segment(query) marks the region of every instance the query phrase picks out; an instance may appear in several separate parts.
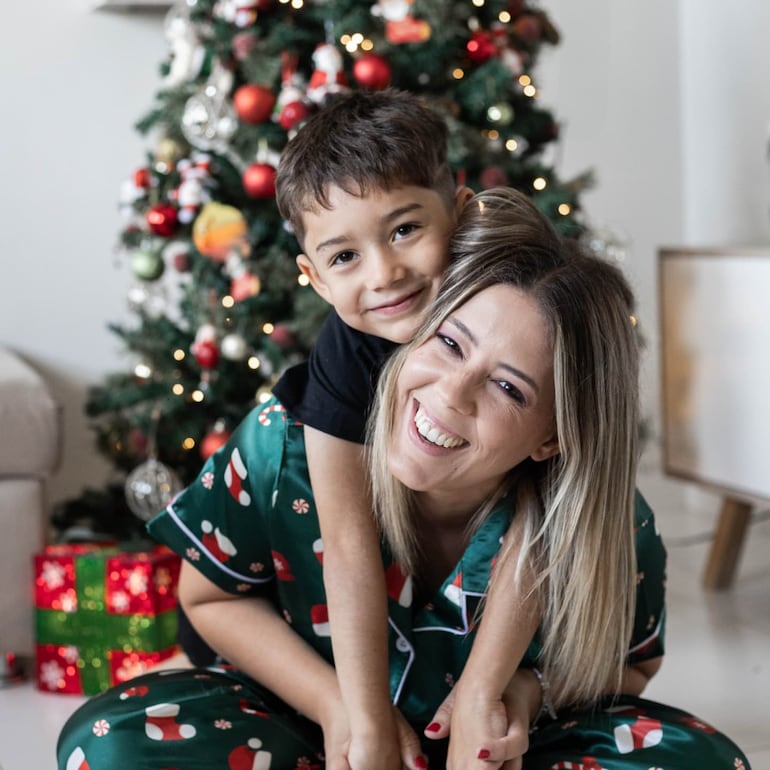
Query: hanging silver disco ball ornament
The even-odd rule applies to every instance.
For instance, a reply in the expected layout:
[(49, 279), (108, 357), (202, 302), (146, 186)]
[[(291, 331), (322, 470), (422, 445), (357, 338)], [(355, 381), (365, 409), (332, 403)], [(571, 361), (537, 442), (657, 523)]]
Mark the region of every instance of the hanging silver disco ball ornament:
[(139, 518), (146, 521), (162, 510), (182, 488), (182, 484), (174, 472), (156, 459), (152, 457), (135, 468), (128, 476), (125, 483), (125, 489), (126, 501), (131, 511)]

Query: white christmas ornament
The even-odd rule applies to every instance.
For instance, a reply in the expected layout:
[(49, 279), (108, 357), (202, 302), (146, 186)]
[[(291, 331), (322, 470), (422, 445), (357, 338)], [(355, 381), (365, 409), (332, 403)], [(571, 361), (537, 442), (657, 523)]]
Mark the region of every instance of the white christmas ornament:
[(200, 74), (205, 58), (205, 48), (200, 43), (186, 8), (182, 3), (172, 7), (165, 18), (164, 27), (165, 35), (169, 45), (171, 57), (169, 71), (162, 81), (165, 88), (176, 88), (192, 80)]
[(240, 334), (234, 333), (229, 333), (221, 341), (220, 349), (222, 354), (226, 359), (234, 361), (241, 361), (245, 359), (249, 351), (248, 345), (246, 341)]

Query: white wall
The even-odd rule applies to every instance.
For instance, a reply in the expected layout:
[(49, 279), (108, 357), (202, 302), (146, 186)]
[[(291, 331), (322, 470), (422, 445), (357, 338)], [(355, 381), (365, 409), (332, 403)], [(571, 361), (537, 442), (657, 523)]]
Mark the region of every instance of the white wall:
[(659, 384), (657, 354), (656, 254), (659, 245), (681, 242), (683, 235), (683, 185), (680, 145), (681, 121), (681, 97), (678, 81), (679, 53), (677, 4), (666, 0), (653, 0), (643, 3), (620, 3), (615, 0), (549, 0), (544, 3), (562, 35), (561, 43), (542, 57), (542, 97), (563, 123), (561, 174), (567, 178), (586, 169), (594, 169), (597, 186), (582, 199), (589, 218), (598, 228), (608, 227), (627, 242), (625, 270), (637, 293), (642, 334), (647, 344), (642, 382), (645, 415), (656, 422)]
[[(51, 487), (53, 501), (78, 494), (84, 485), (102, 486), (109, 467), (97, 457), (82, 409), (85, 388), (110, 370), (128, 365), (106, 323), (128, 317), (125, 298), (130, 278), (127, 268), (116, 265), (112, 252), (122, 225), (116, 206), (119, 183), (144, 161), (145, 145), (132, 126), (151, 104), (158, 83), (157, 66), (166, 54), (161, 13), (88, 12), (85, 0), (41, 0), (16, 4), (13, 16), (0, 25), (0, 70), (6, 75), (1, 106), (0, 166), (7, 181), (0, 192), (0, 341), (18, 350), (50, 378), (56, 397), (65, 405), (65, 460)], [(593, 167), (599, 184), (583, 201), (594, 223), (608, 225), (629, 238), (626, 269), (638, 293), (643, 330), (649, 344), (643, 384), (647, 413), (655, 417), (658, 401), (656, 251), (659, 245), (767, 239), (768, 177), (764, 145), (770, 113), (764, 79), (770, 54), (764, 45), (770, 20), (770, 6), (763, 0), (744, 0), (729, 7), (716, 0), (650, 0), (645, 3), (622, 3), (612, 0), (541, 0), (564, 36), (561, 45), (543, 53), (538, 81), (544, 99), (564, 125), (560, 171), (567, 176)]]
[(770, 134), (770, 50), (766, 42), (770, 31), (770, 5), (764, 0), (742, 0), (729, 6), (709, 0), (680, 0), (682, 8), (682, 112), (685, 210), (684, 229), (687, 242), (692, 245), (767, 244), (770, 239), (770, 165), (768, 153)]
[(122, 223), (116, 207), (119, 184), (144, 161), (144, 143), (131, 127), (149, 107), (158, 83), (158, 65), (166, 53), (160, 16), (87, 11), (86, 0), (40, 0), (34, 3), (17, 3), (0, 26), (0, 67), (4, 84), (0, 97), (0, 165), (5, 183), (0, 190), (0, 342), (14, 348), (49, 377), (55, 394), (65, 409), (64, 463), (51, 484), (51, 500), (77, 495), (85, 484), (100, 488), (107, 478), (107, 465), (96, 456), (83, 412), (85, 386), (99, 381), (106, 370), (125, 367), (116, 338), (106, 330), (106, 322), (127, 317), (126, 298), (129, 271), (116, 269), (113, 251)]

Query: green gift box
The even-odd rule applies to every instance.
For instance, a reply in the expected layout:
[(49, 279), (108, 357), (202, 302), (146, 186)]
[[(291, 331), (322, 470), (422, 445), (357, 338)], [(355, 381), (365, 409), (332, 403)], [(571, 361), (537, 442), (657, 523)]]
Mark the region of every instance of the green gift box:
[(144, 550), (126, 550), (118, 545), (69, 544), (49, 546), (35, 556), (36, 654), (36, 678), (39, 689), (62, 693), (95, 694), (144, 672), (177, 652), (177, 603), (176, 594), (180, 564), (180, 558), (165, 547), (146, 546)]

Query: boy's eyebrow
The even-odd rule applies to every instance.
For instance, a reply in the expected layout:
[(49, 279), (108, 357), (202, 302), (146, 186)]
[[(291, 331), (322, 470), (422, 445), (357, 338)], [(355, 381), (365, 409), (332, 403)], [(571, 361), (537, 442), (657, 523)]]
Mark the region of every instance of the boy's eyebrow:
[[(518, 369), (510, 365), (503, 362), (499, 362), (499, 366), (530, 385), (536, 392), (539, 392), (539, 386), (530, 376)], [(478, 345), (478, 341), (476, 337), (464, 323), (451, 315), (447, 320), (448, 323), (454, 326), (469, 339), (472, 344)]]
[[(402, 216), (413, 211), (424, 208), (422, 204), (418, 202), (413, 202), (397, 208), (387, 214), (383, 217), (383, 221), (389, 223), (398, 219)], [(337, 246), (345, 242), (349, 236), (343, 234), (328, 239), (317, 244), (315, 248), (316, 253), (324, 249)]]

